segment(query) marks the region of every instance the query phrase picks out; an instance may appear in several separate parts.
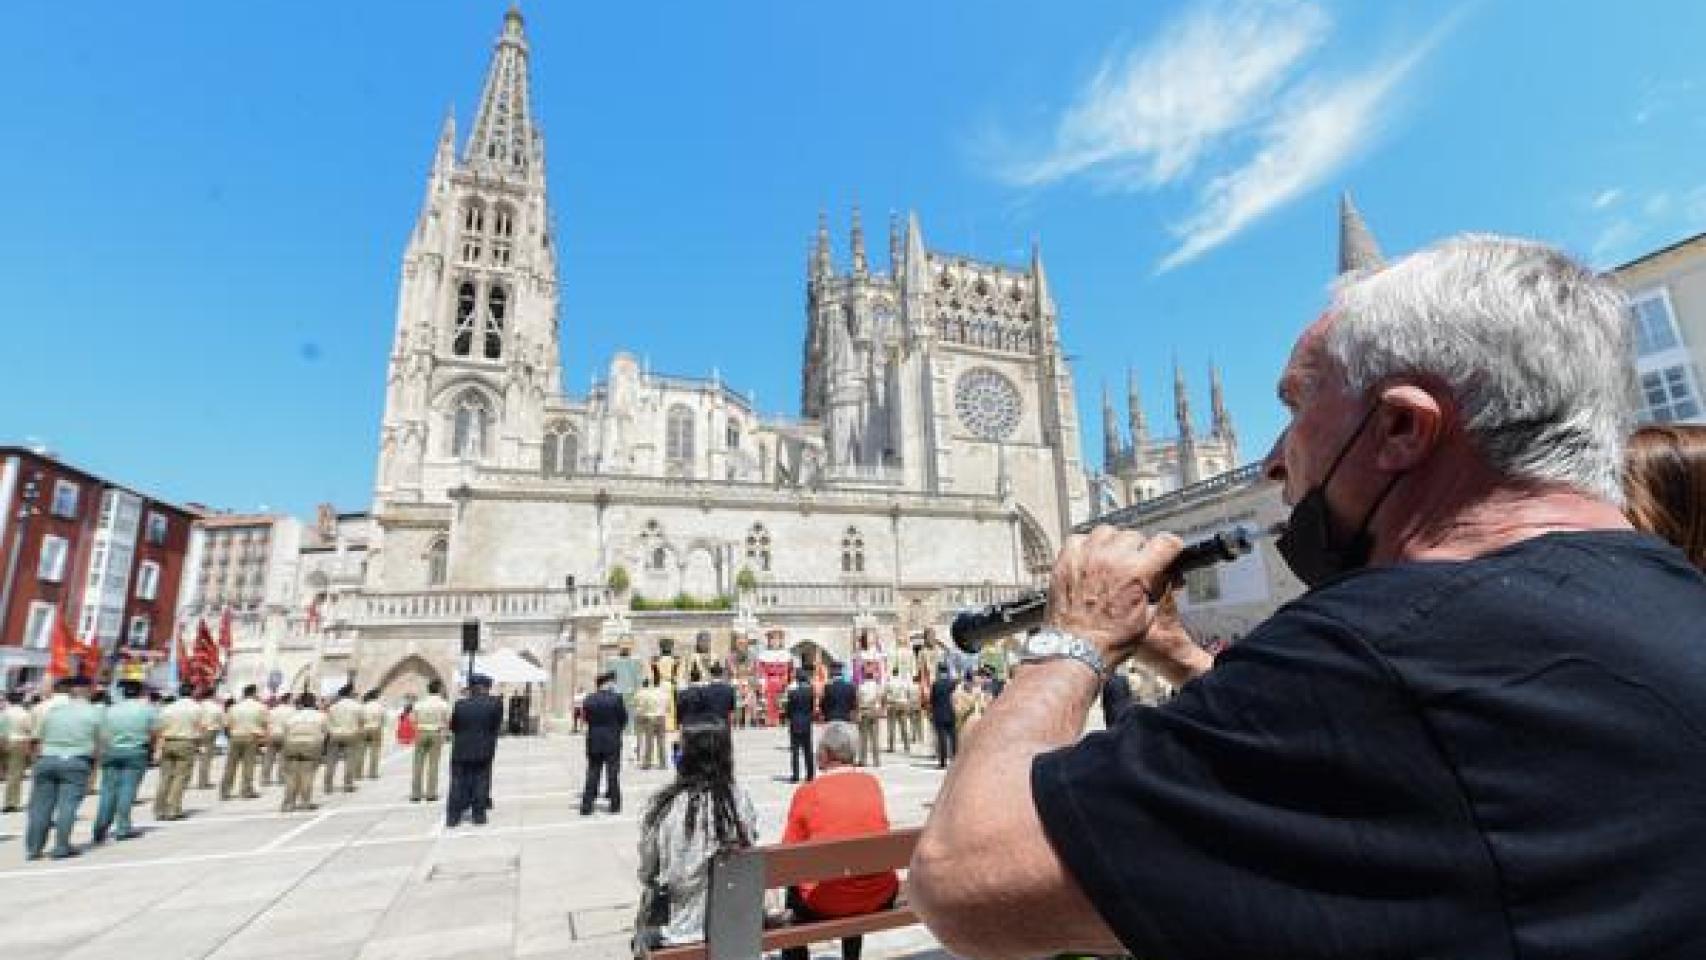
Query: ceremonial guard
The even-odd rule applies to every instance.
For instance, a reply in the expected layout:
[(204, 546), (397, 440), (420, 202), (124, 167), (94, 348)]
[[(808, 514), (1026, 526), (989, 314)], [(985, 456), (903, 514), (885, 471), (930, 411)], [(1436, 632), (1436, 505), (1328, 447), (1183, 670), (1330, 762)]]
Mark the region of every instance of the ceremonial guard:
[(911, 718), (910, 713), (914, 687), (913, 681), (903, 674), (894, 673), (883, 689), (883, 703), (885, 708), (888, 752), (894, 753), (897, 729), (903, 750), (910, 754), (912, 741)]
[(864, 630), (859, 633), (853, 658), (853, 683), (858, 687), (868, 679), (874, 679), (879, 685), (886, 681), (888, 664), (886, 656), (879, 639), (874, 641), (872, 631)]
[(288, 694), (276, 697), (273, 706), (268, 710), (267, 725), (267, 747), (264, 760), (263, 785), (272, 786), (282, 782), (284, 773), (283, 765), (286, 730), (286, 722), (295, 708)]
[(791, 769), (791, 783), (798, 783), (800, 778), (800, 765), (803, 757), (807, 781), (815, 779), (815, 757), (813, 743), (813, 721), (816, 705), (814, 693), (806, 670), (802, 669), (796, 674), (796, 683), (788, 690), (784, 700), (784, 708), (788, 729)]
[(361, 707), (354, 698), (353, 686), (346, 685), (339, 692), (338, 697), (326, 712), (330, 743), (324, 757), (324, 793), (332, 793), (338, 763), (341, 758), (344, 768), (344, 792), (355, 792), (355, 778), (361, 757)]
[(635, 696), (637, 739), (637, 754), (641, 770), (665, 766), (664, 729), (667, 712), (662, 689), (652, 679), (642, 680), (642, 686)]
[(312, 796), (316, 772), (325, 752), (329, 729), (328, 717), (318, 709), (317, 700), (312, 693), (305, 692), (298, 697), (297, 706), (285, 721), (285, 790), (281, 805), (281, 812), (309, 811), (317, 809)]
[(449, 827), (458, 827), (464, 814), (471, 813), (475, 825), (487, 823), (486, 811), (491, 807), (490, 790), (491, 769), (502, 724), (502, 703), (489, 694), (491, 680), (483, 674), (473, 674), (469, 679), (469, 694), (455, 704), (448, 725), (452, 735), (451, 776), (446, 822)]
[(880, 766), (879, 724), (884, 712), (884, 686), (876, 676), (869, 672), (858, 685), (856, 693), (858, 725), (858, 766)]
[(50, 832), (54, 835), (53, 859), (61, 859), (77, 855), (70, 842), (78, 808), (85, 795), (98, 747), (101, 710), (90, 701), (90, 681), (85, 677), (76, 675), (57, 681), (57, 695), (42, 714), (37, 728), (40, 742), (33, 769), (25, 835), (26, 860), (40, 859)]
[(782, 697), (793, 673), (790, 654), (783, 648), (781, 631), (774, 630), (766, 635), (766, 647), (757, 658), (757, 670), (761, 687), (765, 724), (773, 727), (778, 724)]
[(427, 696), (415, 703), (414, 714), (417, 728), (412, 760), (411, 801), (437, 801), (440, 778), (440, 763), (445, 733), (452, 708), (443, 695), (443, 685), (440, 680), (429, 681)]
[(658, 640), (659, 654), (653, 658), (652, 665), (654, 683), (662, 690), (665, 707), (665, 732), (672, 732), (676, 727), (676, 695), (681, 680), (680, 663), (673, 653), (674, 640), (666, 637)]
[(161, 709), (159, 719), (159, 769), (153, 809), (156, 820), (166, 821), (183, 818), (183, 797), (191, 778), (201, 742), (202, 707), (193, 695), (193, 688), (186, 684), (181, 687), (179, 697)]
[(605, 782), (605, 796), (612, 814), (619, 813), (621, 808), (620, 765), (623, 732), (628, 722), (627, 710), (615, 688), (614, 672), (606, 672), (597, 678), (598, 689), (586, 698), (583, 706), (587, 725), (586, 742), (587, 771), (580, 803), (580, 814), (585, 817), (592, 813), (602, 771)]
[(385, 723), (387, 716), (386, 708), (380, 697), (379, 690), (369, 690), (364, 699), (361, 711), (361, 760), (365, 766), (365, 779), (378, 779), (380, 754), (383, 748)]
[(196, 770), (196, 789), (209, 789), (213, 788), (212, 775), (212, 762), (217, 750), (218, 737), (224, 726), (225, 714), (214, 687), (204, 687), (200, 692), (198, 704), (200, 711), (198, 756)]
[(0, 765), (4, 774), (4, 800), (2, 812), (16, 812), (21, 809), (23, 776), (30, 763), (34, 748), (36, 726), (33, 715), (24, 705), (23, 690), (15, 689), (9, 692), (3, 713), (4, 731), (0, 736)]
[(127, 840), (139, 835), (132, 827), (131, 812), (136, 795), (157, 739), (159, 722), (157, 711), (143, 694), (142, 684), (134, 679), (119, 682), (121, 698), (107, 709), (102, 725), (100, 760), (103, 772), (92, 837), (96, 843), (103, 843), (116, 824), (116, 840)]
[(235, 780), (241, 766), (241, 795), (245, 800), (258, 798), (254, 779), (256, 754), (266, 733), (267, 709), (258, 699), (257, 686), (250, 684), (243, 689), (243, 698), (233, 705), (227, 713), (225, 724), (229, 743), (220, 788), (220, 800), (230, 800)]

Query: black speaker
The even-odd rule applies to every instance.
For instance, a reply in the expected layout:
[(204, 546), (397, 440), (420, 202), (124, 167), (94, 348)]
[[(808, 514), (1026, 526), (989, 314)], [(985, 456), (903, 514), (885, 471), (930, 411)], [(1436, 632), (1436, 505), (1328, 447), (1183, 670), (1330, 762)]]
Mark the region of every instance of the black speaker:
[(478, 620), (465, 620), (462, 625), (462, 653), (467, 654), (474, 654), (478, 652), (480, 641), (480, 624)]

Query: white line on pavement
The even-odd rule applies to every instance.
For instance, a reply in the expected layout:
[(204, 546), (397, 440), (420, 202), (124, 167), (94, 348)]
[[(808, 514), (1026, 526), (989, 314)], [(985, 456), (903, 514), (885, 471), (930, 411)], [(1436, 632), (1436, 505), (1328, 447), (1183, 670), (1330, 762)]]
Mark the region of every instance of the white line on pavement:
[(322, 824), (330, 818), (332, 812), (328, 811), (322, 813), (310, 820), (282, 834), (258, 849), (257, 853), (269, 853), (277, 850), (296, 838)]

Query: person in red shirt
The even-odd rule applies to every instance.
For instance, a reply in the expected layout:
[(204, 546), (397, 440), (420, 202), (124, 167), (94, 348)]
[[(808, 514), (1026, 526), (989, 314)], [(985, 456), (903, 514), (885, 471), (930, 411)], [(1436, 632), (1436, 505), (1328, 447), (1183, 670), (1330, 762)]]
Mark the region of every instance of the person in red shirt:
[[(838, 721), (827, 724), (817, 749), (819, 777), (800, 786), (792, 797), (782, 844), (885, 833), (890, 829), (880, 780), (856, 768), (857, 731), (852, 723)], [(804, 884), (787, 890), (787, 903), (799, 923), (871, 913), (892, 907), (899, 890), (899, 877), (892, 871)], [(862, 935), (842, 939), (842, 960), (858, 960), (862, 950)], [(784, 949), (781, 960), (807, 960), (809, 953), (807, 946)]]

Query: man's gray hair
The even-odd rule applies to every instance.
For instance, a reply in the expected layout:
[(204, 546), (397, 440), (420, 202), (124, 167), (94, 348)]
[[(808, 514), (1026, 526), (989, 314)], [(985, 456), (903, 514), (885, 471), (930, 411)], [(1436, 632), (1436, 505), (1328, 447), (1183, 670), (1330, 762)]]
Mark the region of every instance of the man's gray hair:
[(1621, 467), (1635, 393), (1625, 297), (1609, 280), (1545, 244), (1494, 236), (1468, 235), (1450, 239), (1376, 271), (1349, 276), (1336, 285), (1324, 349), (1340, 368), (1350, 393), (1359, 395), (1394, 377), (1421, 376), (1442, 381), (1460, 407), (1464, 428), (1494, 468), (1512, 478), (1572, 487), (1621, 505)]
[(838, 763), (851, 765), (857, 761), (857, 732), (853, 724), (845, 721), (831, 721), (826, 725), (819, 742), (819, 750), (825, 757)]

